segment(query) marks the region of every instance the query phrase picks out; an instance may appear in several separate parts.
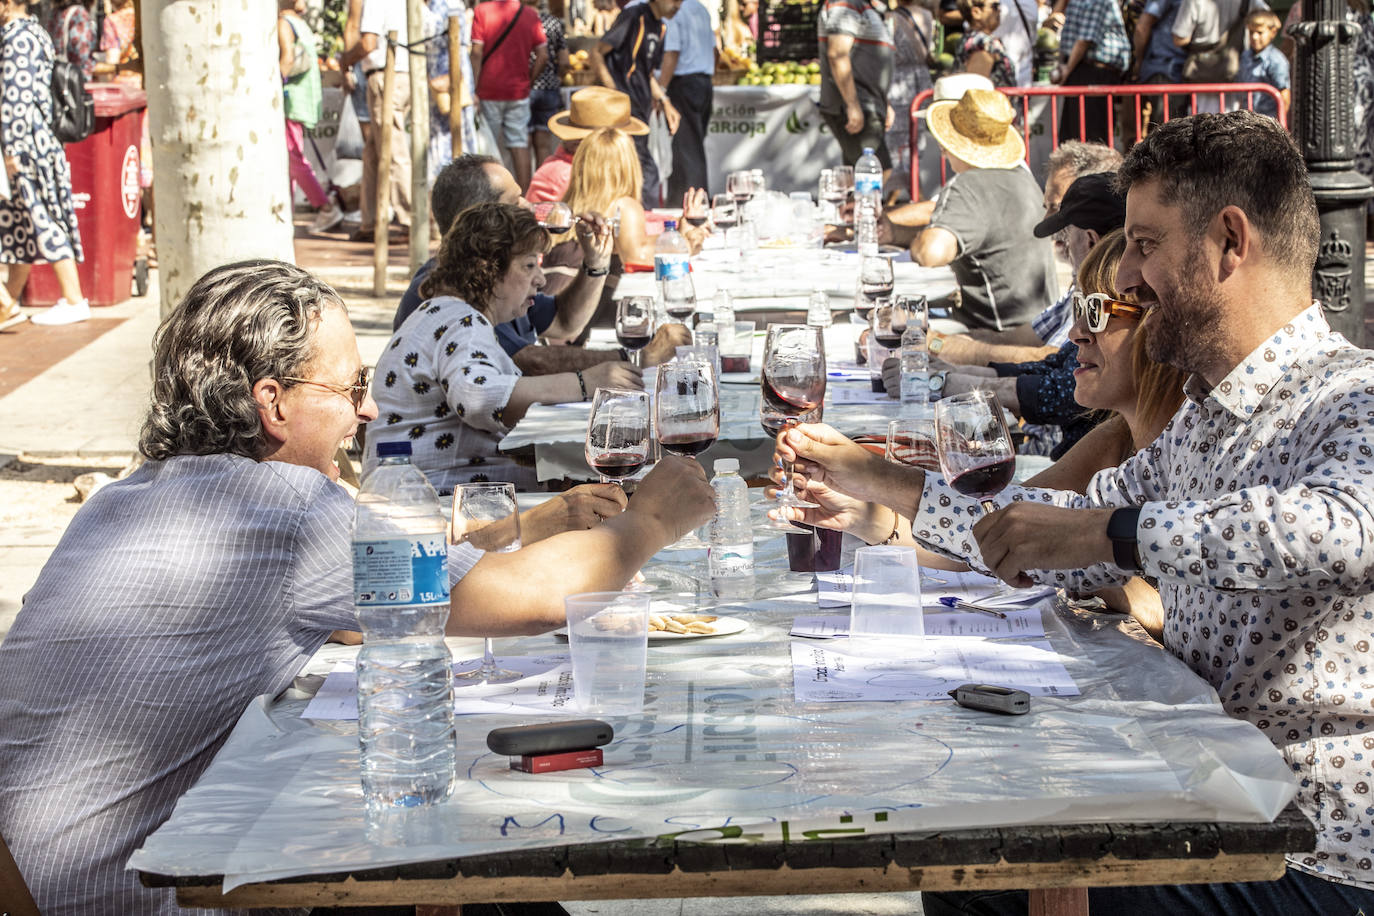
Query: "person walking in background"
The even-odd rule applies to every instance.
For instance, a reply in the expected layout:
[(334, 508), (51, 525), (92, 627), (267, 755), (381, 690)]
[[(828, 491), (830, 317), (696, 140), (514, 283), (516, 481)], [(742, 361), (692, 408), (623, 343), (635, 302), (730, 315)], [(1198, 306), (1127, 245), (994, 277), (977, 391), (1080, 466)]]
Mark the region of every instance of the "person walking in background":
[[(1120, 83), (1130, 65), (1131, 44), (1127, 36), (1120, 6), (1115, 0), (1069, 0), (1060, 37), (1061, 53), (1067, 56), (1056, 72), (1055, 82), (1065, 86), (1108, 85)], [(1061, 112), (1059, 141), (1076, 140), (1114, 144), (1108, 130), (1108, 101), (1104, 98), (1086, 99), (1081, 123), (1077, 99), (1066, 99)]]
[[(1251, 12), (1246, 21), (1247, 45), (1241, 56), (1237, 82), (1250, 82), (1266, 84), (1278, 89), (1285, 111), (1290, 107), (1289, 75), (1290, 70), (1288, 61), (1274, 44), (1280, 28), (1280, 20), (1271, 10)], [(1269, 95), (1260, 95), (1254, 100), (1253, 111), (1277, 118), (1279, 108)]]
[(52, 7), (47, 27), (54, 44), (57, 59), (67, 61), (81, 68), (84, 77), (88, 82), (93, 78), (95, 62), (96, 33), (94, 21), (82, 0), (58, 0)]
[(530, 97), (533, 78), (541, 72), (549, 58), (546, 34), (532, 0), (488, 0), (475, 8), (470, 59), (483, 120), (511, 161), (513, 173), (522, 190), (528, 187), (532, 171), (529, 147)]
[[(33, 262), (52, 263), (62, 293), (56, 305), (31, 318), (36, 325), (58, 325), (84, 321), (90, 317), (89, 305), (81, 290), (76, 264), (83, 254), (74, 208), (69, 165), (63, 147), (52, 132), (53, 104), (50, 90), (54, 57), (52, 39), (29, 12), (28, 0), (6, 0), (0, 11), (0, 77), (6, 103), (0, 107), (0, 142), (10, 186), (9, 198), (0, 201), (0, 262), (9, 265), (5, 284), (9, 299), (19, 300)], [(0, 315), (7, 310), (0, 299)]]
[(316, 37), (302, 17), (306, 7), (306, 0), (279, 0), (279, 14), (277, 26), (279, 51), (279, 65), (283, 83), (286, 136), (290, 181), (297, 185), (318, 213), (310, 228), (311, 233), (322, 233), (342, 222), (343, 214), (337, 203), (325, 192), (306, 157), (304, 149), (304, 131), (314, 127), (320, 117), (322, 106), (322, 94)]
[(1039, 7), (1036, 0), (1002, 0), (1001, 22), (992, 34), (1000, 41), (1014, 68), (1014, 85), (1024, 87), (1032, 85), (1035, 47), (1038, 33)]
[(709, 184), (707, 163), (704, 146), (711, 116), (713, 97), (712, 74), (715, 70), (717, 37), (710, 12), (701, 0), (684, 0), (678, 12), (668, 23), (665, 39), (663, 60), (659, 79), (681, 119), (672, 139), (672, 168), (668, 182), (668, 201), (675, 206), (691, 188), (707, 189)]
[[(570, 64), (563, 21), (549, 12), (547, 0), (540, 0), (539, 15), (547, 39), (548, 49), (546, 62), (542, 70), (535, 75), (530, 94), (530, 114), (529, 127), (536, 170), (557, 150), (558, 140), (549, 130), (548, 121), (562, 109), (561, 79), (568, 71)], [(530, 64), (533, 69), (537, 52), (531, 51)]]
[[(1270, 9), (1264, 0), (1182, 0), (1172, 31), (1174, 44), (1186, 52), (1206, 50), (1217, 47), (1229, 40), (1233, 29), (1244, 31), (1244, 19), (1249, 13)], [(1217, 93), (1197, 94), (1194, 109), (1195, 113), (1215, 113), (1221, 110), (1222, 97)]]
[[(380, 125), (375, 122), (365, 137), (360, 226), (350, 237), (351, 241), (372, 242), (377, 229), (376, 196), (379, 171), (389, 177), (391, 208), (395, 218), (408, 234), (411, 216), (411, 162), (407, 129), (410, 111), (409, 53), (396, 53), (392, 100), (391, 162), (380, 163)], [(359, 27), (360, 33), (358, 44), (344, 52), (340, 58), (341, 68), (351, 67), (355, 62), (362, 61), (367, 83), (367, 107), (379, 117), (383, 109), (384, 75), (387, 54), (386, 35), (393, 30), (401, 42), (409, 41), (405, 0), (364, 0)], [(381, 232), (388, 232), (388, 226), (381, 226)]]
[[(666, 23), (675, 16), (684, 0), (647, 0), (626, 7), (592, 50), (591, 57), (595, 73), (602, 86), (623, 92), (631, 98), (631, 115), (649, 124), (652, 112), (661, 111), (671, 134), (679, 127), (680, 114), (654, 75), (662, 63)], [(633, 137), (642, 175), (641, 199), (644, 207), (659, 207), (660, 178), (657, 165), (650, 152), (647, 135)]]
[(930, 65), (934, 25), (932, 13), (918, 0), (899, 0), (888, 17), (894, 45), (892, 78), (887, 98), (894, 117), (886, 133), (886, 142), (895, 167), (909, 177), (911, 166), (910, 135), (910, 107), (916, 95), (933, 87)]
[(1016, 70), (1001, 41), (994, 34), (1001, 22), (1004, 3), (997, 0), (959, 0), (958, 8), (964, 19), (965, 30), (955, 54), (955, 64), (962, 72), (973, 73), (989, 78), (997, 88), (1016, 86)]
[[(1181, 0), (1147, 0), (1133, 29), (1133, 64), (1130, 82), (1181, 84), (1185, 53), (1173, 40), (1172, 29), (1181, 5)], [(1148, 116), (1150, 123), (1157, 124), (1165, 120), (1165, 96), (1144, 97), (1143, 104), (1149, 107)], [(1169, 117), (1185, 116), (1191, 112), (1188, 95), (1176, 94), (1167, 98)]]
[(137, 46), (135, 42), (136, 30), (134, 0), (116, 0), (110, 13), (105, 17), (101, 32), (100, 50), (104, 52), (118, 51), (111, 62), (118, 64), (126, 64), (138, 58)]
[(885, 172), (893, 167), (890, 152), (885, 141), (889, 111), (887, 96), (892, 77), (893, 59), (893, 41), (885, 20), (886, 6), (871, 0), (827, 0), (818, 15), (817, 27), (821, 76), (820, 113), (841, 147), (843, 163), (853, 166), (866, 148), (873, 148)]
[(458, 19), (460, 32), (460, 73), (461, 85), (452, 79), (450, 56), (446, 37), (428, 42), (426, 46), (427, 73), (430, 84), (430, 139), (428, 151), (427, 185), (432, 188), (438, 175), (454, 158), (450, 114), (452, 106), (461, 106), (462, 151), (471, 153), (476, 147), (475, 107), (471, 97), (473, 83), (470, 65), (471, 23), (464, 0), (428, 0), (423, 9), (425, 35), (447, 35), (450, 19)]

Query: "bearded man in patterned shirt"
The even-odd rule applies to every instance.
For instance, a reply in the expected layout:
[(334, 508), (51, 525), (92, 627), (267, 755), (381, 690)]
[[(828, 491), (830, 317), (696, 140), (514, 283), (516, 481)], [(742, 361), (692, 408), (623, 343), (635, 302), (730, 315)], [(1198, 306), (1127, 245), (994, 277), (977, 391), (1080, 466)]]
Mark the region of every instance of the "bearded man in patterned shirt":
[[(1374, 683), (1369, 674), (1369, 647), (1374, 638), (1374, 355), (1331, 331), (1309, 287), (1320, 237), (1317, 211), (1297, 144), (1272, 120), (1246, 111), (1178, 119), (1160, 126), (1130, 152), (1117, 180), (1127, 194), (1126, 249), (1115, 285), (1155, 311), (1149, 357), (1190, 371), (1185, 402), (1157, 440), (1116, 468), (1097, 474), (1082, 494), (1010, 486), (995, 499), (1001, 509), (985, 516), (937, 476), (881, 462), (823, 426), (801, 426), (779, 440), (782, 458), (800, 457), (796, 471), (911, 515), (916, 538), (1017, 585), (1045, 582), (1088, 593), (1138, 574), (1156, 579), (1165, 610), (1162, 643), (1215, 688), (1227, 713), (1261, 728), (1283, 754), (1298, 782), (1297, 804), (1318, 826), (1316, 850), (1290, 854), (1288, 874), (1276, 882), (1090, 890), (1091, 907), (1100, 912), (1374, 913)], [(927, 914), (1025, 912), (1025, 893), (924, 895)]]

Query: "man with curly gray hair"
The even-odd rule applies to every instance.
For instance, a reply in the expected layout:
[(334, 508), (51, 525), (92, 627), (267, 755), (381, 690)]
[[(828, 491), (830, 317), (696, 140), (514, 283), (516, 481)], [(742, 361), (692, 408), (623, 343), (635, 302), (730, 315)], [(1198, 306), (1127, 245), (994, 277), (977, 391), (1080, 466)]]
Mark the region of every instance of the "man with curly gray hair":
[[(252, 698), (280, 693), (334, 629), (356, 629), (349, 538), (354, 501), (338, 484), (334, 457), (342, 441), (377, 414), (350, 322), (337, 293), (295, 266), (273, 261), (248, 261), (217, 268), (200, 279), (165, 320), (155, 342), (153, 400), (139, 445), (149, 461), (127, 478), (103, 488), (77, 514), (29, 594), (0, 651), (0, 829), (44, 913), (177, 913), (171, 890), (143, 888), (123, 864), (207, 766)], [(562, 598), (569, 593), (622, 587), (653, 552), (707, 519), (714, 503), (704, 473), (695, 462), (672, 458), (644, 480), (632, 508), (591, 529), (554, 535), (513, 554), (484, 554), (464, 545), (448, 557), (453, 601), (450, 635), (496, 635), (547, 630), (563, 625)]]

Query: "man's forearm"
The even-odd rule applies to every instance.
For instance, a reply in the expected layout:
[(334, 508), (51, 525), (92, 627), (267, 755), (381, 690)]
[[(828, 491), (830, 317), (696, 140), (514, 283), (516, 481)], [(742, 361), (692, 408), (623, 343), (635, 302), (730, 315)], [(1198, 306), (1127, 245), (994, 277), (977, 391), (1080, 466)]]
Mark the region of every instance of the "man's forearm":
[(606, 88), (615, 89), (615, 83), (605, 59), (604, 53), (598, 44), (591, 50), (591, 59), (594, 72), (600, 85)]
[(553, 339), (570, 340), (580, 335), (594, 314), (600, 302), (606, 278), (589, 276), (585, 269), (579, 269), (564, 289), (555, 296), (555, 318), (543, 336)]
[(619, 350), (580, 347), (576, 346), (552, 346), (532, 345), (519, 350), (512, 358), (525, 376), (549, 375), (585, 369), (606, 362), (620, 360)]
[(850, 56), (846, 53), (829, 56), (831, 77), (847, 107), (859, 107), (859, 101), (853, 77)]

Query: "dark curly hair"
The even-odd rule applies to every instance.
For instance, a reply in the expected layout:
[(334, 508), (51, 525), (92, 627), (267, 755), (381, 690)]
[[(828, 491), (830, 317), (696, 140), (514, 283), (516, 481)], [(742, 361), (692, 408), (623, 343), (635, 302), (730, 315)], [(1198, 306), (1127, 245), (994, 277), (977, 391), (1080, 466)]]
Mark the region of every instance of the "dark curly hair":
[(266, 454), (267, 446), (252, 388), (261, 379), (303, 375), (315, 355), (314, 330), (325, 307), (344, 304), (335, 290), (295, 265), (272, 260), (248, 260), (213, 269), (200, 278), (162, 323), (154, 340), (152, 403), (140, 433), (139, 449), (148, 459), (161, 460), (180, 455), (236, 454), (258, 460)]
[(534, 252), (543, 253), (550, 249), (549, 234), (539, 225), (532, 211), (518, 205), (497, 203), (484, 203), (462, 210), (443, 237), (435, 267), (422, 283), (420, 293), (426, 299), (441, 295), (457, 296), (480, 311), (485, 311), (490, 297), (515, 258)]

